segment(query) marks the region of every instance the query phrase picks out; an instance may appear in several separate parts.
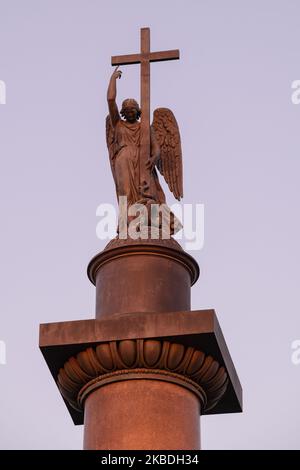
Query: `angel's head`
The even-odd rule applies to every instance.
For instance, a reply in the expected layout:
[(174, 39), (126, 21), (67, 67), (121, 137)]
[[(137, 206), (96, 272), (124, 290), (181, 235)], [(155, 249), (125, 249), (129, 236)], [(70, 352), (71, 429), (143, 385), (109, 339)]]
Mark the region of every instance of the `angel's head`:
[(125, 118), (125, 120), (131, 123), (135, 122), (139, 119), (141, 114), (141, 110), (136, 100), (132, 99), (125, 99), (122, 104), (122, 108), (120, 112), (121, 116)]

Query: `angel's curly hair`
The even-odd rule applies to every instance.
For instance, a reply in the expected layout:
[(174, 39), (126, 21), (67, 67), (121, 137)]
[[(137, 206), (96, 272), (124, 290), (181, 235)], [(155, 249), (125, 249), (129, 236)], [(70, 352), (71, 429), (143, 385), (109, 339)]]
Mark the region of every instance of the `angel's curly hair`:
[(129, 98), (131, 99), (125, 99), (122, 104), (122, 109), (121, 107), (120, 113), (122, 117), (125, 117), (125, 109), (129, 107), (132, 107), (136, 109), (137, 111), (137, 119), (139, 119), (141, 115), (141, 110), (139, 106), (139, 105), (135, 99)]

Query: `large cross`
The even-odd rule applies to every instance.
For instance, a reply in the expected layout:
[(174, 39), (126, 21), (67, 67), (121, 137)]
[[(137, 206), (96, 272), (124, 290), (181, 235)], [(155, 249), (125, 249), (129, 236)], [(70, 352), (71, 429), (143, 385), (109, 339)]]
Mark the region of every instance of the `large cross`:
[[(154, 52), (150, 52), (150, 28), (141, 28), (141, 34), (140, 38), (141, 48), (141, 52), (134, 54), (118, 56), (114, 56), (110, 59), (113, 66), (135, 64), (141, 63), (141, 77), (140, 86), (141, 96), (140, 100), (142, 113), (141, 116), (141, 134), (139, 172), (140, 188), (150, 187), (150, 172), (146, 167), (147, 160), (149, 159), (150, 153), (150, 62), (154, 62), (179, 59), (179, 50), (171, 50)], [(143, 193), (150, 195), (148, 190), (143, 190)]]

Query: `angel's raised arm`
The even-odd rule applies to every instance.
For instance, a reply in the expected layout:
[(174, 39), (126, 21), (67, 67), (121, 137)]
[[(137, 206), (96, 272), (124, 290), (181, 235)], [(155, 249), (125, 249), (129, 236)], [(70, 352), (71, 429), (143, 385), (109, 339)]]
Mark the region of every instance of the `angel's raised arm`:
[(122, 72), (116, 67), (110, 79), (110, 80), (107, 92), (107, 99), (109, 112), (111, 120), (113, 126), (115, 126), (120, 119), (120, 116), (116, 102), (116, 93), (117, 95), (116, 82), (117, 78), (121, 78)]

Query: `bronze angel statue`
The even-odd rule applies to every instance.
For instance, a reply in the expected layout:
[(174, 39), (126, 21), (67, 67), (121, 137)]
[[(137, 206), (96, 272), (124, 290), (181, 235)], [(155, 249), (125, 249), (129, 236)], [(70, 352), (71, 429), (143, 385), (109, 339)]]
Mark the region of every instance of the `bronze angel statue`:
[(138, 203), (146, 204), (147, 200), (161, 205), (166, 203), (165, 195), (159, 181), (156, 169), (163, 175), (168, 187), (178, 201), (183, 195), (182, 156), (179, 129), (175, 118), (171, 110), (166, 108), (159, 108), (154, 111), (152, 124), (150, 130), (150, 155), (146, 166), (150, 173), (149, 184), (146, 188), (140, 186), (139, 161), (141, 130), (141, 124), (139, 119), (141, 115), (141, 110), (137, 102), (133, 99), (127, 99), (123, 101), (120, 113), (116, 101), (117, 90), (116, 81), (123, 75), (117, 66), (110, 79), (107, 95), (109, 114), (106, 119), (106, 136), (111, 168), (116, 188), (117, 197), (126, 196), (128, 206)]

